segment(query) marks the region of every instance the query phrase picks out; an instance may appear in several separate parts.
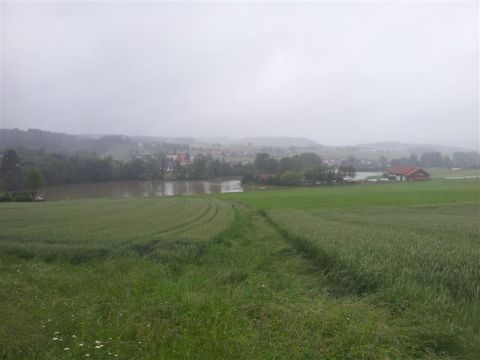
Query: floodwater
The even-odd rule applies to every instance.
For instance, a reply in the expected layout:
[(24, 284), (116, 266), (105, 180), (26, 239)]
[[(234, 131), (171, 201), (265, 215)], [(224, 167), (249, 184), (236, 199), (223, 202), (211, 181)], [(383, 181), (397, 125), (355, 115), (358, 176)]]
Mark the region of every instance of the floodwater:
[(376, 171), (378, 172), (357, 172), (355, 176), (355, 179), (363, 180), (370, 176), (380, 176), (384, 173), (382, 172)]
[(232, 180), (206, 181), (185, 181), (181, 180), (171, 181), (133, 181), (111, 182), (87, 183), (57, 185), (44, 188), (39, 191), (39, 196), (46, 200), (64, 200), (88, 198), (121, 198), (144, 197), (157, 197), (177, 195), (195, 195), (215, 193), (244, 192), (239, 179)]

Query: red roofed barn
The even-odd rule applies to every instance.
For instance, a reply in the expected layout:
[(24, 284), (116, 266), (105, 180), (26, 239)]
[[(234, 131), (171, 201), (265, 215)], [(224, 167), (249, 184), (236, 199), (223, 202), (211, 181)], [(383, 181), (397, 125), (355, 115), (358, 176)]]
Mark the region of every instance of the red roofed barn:
[(179, 154), (177, 157), (178, 162), (179, 160), (180, 166), (184, 166), (189, 165), (192, 163), (189, 156), (188, 152), (185, 154)]
[(388, 175), (393, 175), (400, 178), (400, 181), (411, 181), (430, 180), (430, 174), (424, 170), (420, 168), (413, 166), (401, 166), (399, 167), (393, 167), (388, 170)]

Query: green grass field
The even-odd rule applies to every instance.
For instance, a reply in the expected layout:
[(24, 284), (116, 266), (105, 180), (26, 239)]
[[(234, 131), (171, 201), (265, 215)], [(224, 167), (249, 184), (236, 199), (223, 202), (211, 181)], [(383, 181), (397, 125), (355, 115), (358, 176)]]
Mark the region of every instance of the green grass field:
[(240, 201), (260, 209), (275, 208), (291, 208), (300, 209), (323, 208), (338, 208), (384, 206), (391, 206), (448, 204), (462, 202), (480, 202), (480, 182), (476, 179), (467, 179), (465, 180), (440, 180), (412, 183), (396, 183), (330, 186), (318, 187), (308, 187), (276, 190), (272, 188), (244, 193), (221, 194), (218, 198), (227, 198)]
[(372, 304), (384, 304), (390, 311), (411, 324), (411, 334), (439, 352), (454, 353), (478, 353), (480, 346), (478, 327), (480, 323), (480, 263), (479, 228), (480, 210), (477, 202), (458, 205), (436, 205), (409, 207), (394, 207), (329, 210), (269, 210), (267, 215), (283, 232), (296, 248), (310, 258), (326, 276), (325, 286), (333, 296), (344, 296), (355, 295)]
[(81, 358), (166, 359), (349, 359), (477, 359), (480, 352), (480, 180), (437, 180), (421, 183), (345, 186), (268, 190), (215, 196), (117, 200), (83, 200), (37, 203), (0, 203), (0, 359), (77, 359)]
[(160, 201), (153, 199), (60, 201), (56, 202), (28, 204), (14, 203), (2, 205), (0, 223), (2, 230), (0, 237), (0, 251), (7, 253), (11, 253), (24, 258), (39, 258), (50, 260), (60, 257), (79, 263), (98, 257), (111, 257), (112, 255), (133, 250), (140, 253), (156, 251), (165, 244), (184, 243), (200, 244), (227, 229), (233, 221), (234, 217), (232, 207), (227, 203), (209, 199), (188, 199), (177, 197), (164, 199)]
[(480, 177), (480, 170), (478, 169), (454, 169), (434, 168), (427, 168), (426, 170), (431, 174), (432, 178), (451, 178), (472, 177)]

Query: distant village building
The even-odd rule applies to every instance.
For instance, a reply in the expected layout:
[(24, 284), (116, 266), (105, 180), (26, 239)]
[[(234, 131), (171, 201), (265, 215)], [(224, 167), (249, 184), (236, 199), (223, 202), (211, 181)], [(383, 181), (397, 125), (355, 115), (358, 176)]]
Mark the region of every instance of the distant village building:
[(261, 182), (266, 182), (275, 178), (275, 174), (269, 173), (261, 173), (256, 175), (255, 178)]
[(431, 178), (429, 173), (422, 169), (414, 166), (402, 166), (398, 167), (393, 167), (388, 170), (389, 177), (395, 177), (401, 181), (415, 181), (430, 180)]
[(168, 154), (166, 155), (167, 161), (167, 172), (171, 172), (175, 171), (177, 164), (180, 166), (187, 166), (192, 164), (189, 153), (188, 152), (184, 154)]
[(187, 152), (188, 153), (178, 155), (176, 160), (179, 162), (180, 166), (186, 166), (191, 164), (192, 163), (190, 159), (189, 153)]

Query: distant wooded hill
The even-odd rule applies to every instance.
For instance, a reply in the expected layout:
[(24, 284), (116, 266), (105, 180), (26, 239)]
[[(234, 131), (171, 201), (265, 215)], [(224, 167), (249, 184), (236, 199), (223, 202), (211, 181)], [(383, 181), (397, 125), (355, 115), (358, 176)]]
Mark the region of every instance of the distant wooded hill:
[[(117, 160), (122, 160), (130, 158), (143, 150), (162, 152), (175, 151), (184, 151), (188, 148), (188, 144), (193, 143), (195, 140), (191, 138), (160, 138), (141, 136), (135, 137), (130, 137), (122, 135), (107, 135), (103, 136), (85, 135), (73, 135), (46, 131), (35, 129), (24, 130), (14, 129), (0, 129), (0, 149), (5, 148), (17, 148), (22, 147), (28, 149), (42, 149), (49, 153), (74, 154), (79, 152), (90, 151), (95, 152), (100, 156), (111, 156)], [(178, 141), (173, 143), (170, 141)]]
[(449, 155), (456, 152), (460, 152), (471, 151), (471, 149), (442, 145), (432, 144), (411, 144), (395, 142), (377, 142), (379, 143), (362, 144), (357, 146), (362, 149), (367, 149), (373, 151), (392, 151), (404, 153), (409, 154), (415, 153), (416, 154), (421, 154), (427, 152), (438, 152)]

